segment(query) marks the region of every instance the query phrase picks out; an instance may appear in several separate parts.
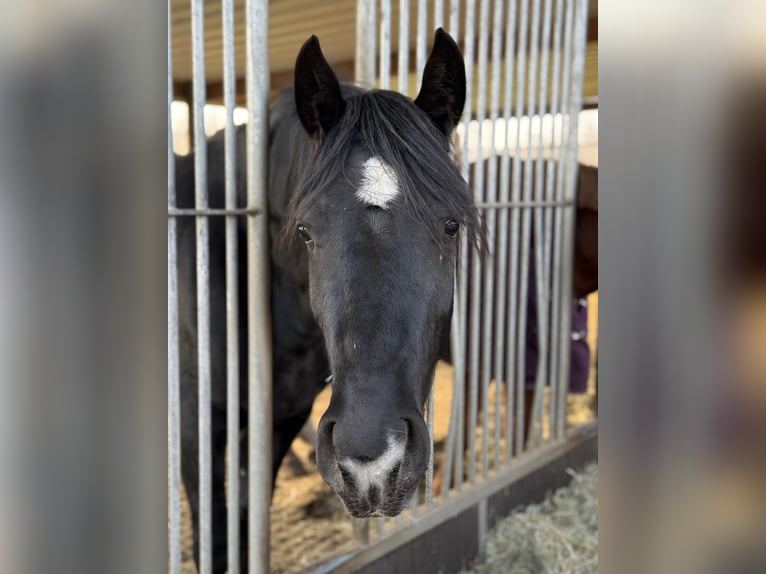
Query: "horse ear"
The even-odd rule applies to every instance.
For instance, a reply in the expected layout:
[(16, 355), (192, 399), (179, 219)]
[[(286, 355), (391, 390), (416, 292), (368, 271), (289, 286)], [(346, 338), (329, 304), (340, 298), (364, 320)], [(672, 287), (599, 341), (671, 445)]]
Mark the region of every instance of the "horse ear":
[(313, 136), (321, 132), (325, 133), (339, 121), (345, 110), (345, 102), (342, 97), (338, 80), (323, 54), (317, 37), (313, 34), (303, 45), (297, 57), (295, 67), (295, 99), (298, 115), (304, 127), (309, 134)]
[(466, 84), (465, 68), (463, 57), (456, 43), (441, 27), (436, 30), (434, 44), (423, 73), (421, 90), (414, 103), (424, 110), (441, 131), (448, 136), (459, 122), (465, 104)]

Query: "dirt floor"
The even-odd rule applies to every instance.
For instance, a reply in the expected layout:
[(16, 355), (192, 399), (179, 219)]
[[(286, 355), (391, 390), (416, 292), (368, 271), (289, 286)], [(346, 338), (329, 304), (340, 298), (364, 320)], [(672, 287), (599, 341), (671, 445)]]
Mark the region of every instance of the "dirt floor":
[[(276, 574), (291, 574), (304, 571), (311, 566), (319, 563), (323, 557), (352, 544), (352, 524), (338, 499), (316, 471), (313, 459), (314, 447), (298, 436), (293, 445), (292, 452), (282, 464), (273, 498), (271, 524), (271, 573)], [(449, 426), (453, 386), (453, 369), (449, 364), (439, 362), (434, 381), (435, 404), (434, 417), (435, 462), (437, 468), (444, 457), (444, 445)], [(594, 367), (591, 371), (588, 393), (581, 395), (568, 395), (567, 400), (566, 426), (576, 426), (594, 419), (596, 402)], [(196, 572), (192, 556), (192, 540), (188, 506), (183, 498), (183, 573), (190, 574)], [(589, 341), (591, 349), (596, 349), (598, 306), (597, 293), (589, 297)], [(329, 387), (317, 397), (312, 414), (313, 423), (318, 422), (329, 404), (330, 392)], [(494, 411), (495, 398), (494, 384), (490, 388), (490, 436), (489, 445), (490, 461), (494, 461)], [(481, 429), (478, 429), (477, 447), (481, 448)], [(479, 453), (476, 465), (482, 465)], [(592, 353), (592, 360), (595, 364), (596, 354)]]

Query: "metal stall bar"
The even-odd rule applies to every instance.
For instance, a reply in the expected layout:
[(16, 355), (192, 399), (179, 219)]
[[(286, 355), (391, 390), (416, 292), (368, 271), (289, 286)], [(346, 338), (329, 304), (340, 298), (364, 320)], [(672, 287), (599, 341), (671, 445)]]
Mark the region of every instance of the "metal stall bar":
[[(210, 574), (212, 570), (212, 467), (211, 422), (211, 371), (209, 261), (209, 232), (207, 215), (196, 215), (196, 254), (198, 361), (198, 395), (199, 485), (199, 532), (200, 550), (199, 565), (201, 574)], [(195, 190), (195, 208), (208, 208), (207, 171), (207, 152), (204, 125), (204, 110), (206, 95), (206, 81), (204, 61), (204, 24), (203, 20), (204, 0), (192, 0), (193, 95), (194, 155)]]
[(357, 0), (356, 14), (357, 18), (356, 27), (355, 72), (355, 81), (370, 89), (375, 83), (375, 58), (376, 0)]
[[(562, 239), (563, 209), (556, 209), (554, 220), (554, 230), (555, 236), (553, 257), (552, 300), (552, 325), (551, 372), (556, 388), (556, 410), (555, 417), (556, 439), (563, 438), (564, 422), (563, 416), (559, 417), (559, 403), (566, 400), (568, 380), (568, 374), (560, 368), (561, 348), (569, 349), (569, 340), (560, 336), (562, 329), (562, 313), (569, 306), (568, 302), (562, 307), (561, 302), (562, 298), (561, 293)], [(561, 140), (559, 148), (559, 163), (566, 152), (569, 139), (571, 124), (571, 118), (567, 118), (566, 111), (566, 105), (569, 100), (570, 88), (569, 79), (570, 75), (572, 30), (574, 7), (575, 0), (567, 0), (564, 29), (564, 52), (561, 81), (562, 89), (562, 103), (565, 109), (562, 115), (562, 127)], [(556, 185), (555, 199), (560, 200), (563, 196), (563, 185), (566, 175), (566, 165), (559, 165), (559, 175)]]
[[(169, 574), (181, 574), (181, 494), (180, 387), (179, 326), (178, 308), (177, 223), (176, 218), (168, 218), (168, 439), (169, 479), (168, 491), (169, 549)], [(168, 183), (168, 209), (174, 208), (176, 204), (175, 173), (175, 165), (173, 149), (172, 110), (173, 92), (171, 18), (170, 2), (168, 2)]]
[(399, 0), (399, 32), (398, 55), (398, 91), (404, 95), (408, 95), (409, 83), (409, 0)]
[[(570, 120), (570, 133), (569, 146), (565, 160), (566, 174), (565, 186), (562, 195), (563, 199), (574, 199), (578, 172), (577, 159), (579, 114), (582, 104), (582, 87), (584, 71), (584, 58), (587, 23), (587, 0), (579, 0), (575, 6), (576, 15), (573, 32), (573, 47), (574, 53), (571, 64), (571, 79), (567, 110)], [(573, 206), (565, 209), (562, 231), (563, 248), (563, 258), (561, 284), (561, 295), (562, 321), (560, 335), (561, 339), (560, 356), (560, 367), (562, 372), (568, 375), (570, 362), (571, 320), (574, 226), (575, 210)], [(564, 430), (565, 402), (562, 393), (559, 397), (558, 414), (562, 438)]]
[(418, 0), (417, 11), (417, 18), (416, 57), (416, 92), (420, 91), (422, 80), (422, 73), (425, 66), (427, 42), (427, 5), (426, 0)]
[[(478, 288), (472, 290), (471, 306), (472, 324), (471, 334), (467, 338), (471, 341), (470, 374), (470, 386), (468, 406), (469, 410), (469, 423), (470, 432), (468, 436), (469, 478), (470, 483), (475, 482), (476, 470), (475, 446), (476, 442), (475, 432), (477, 420), (478, 380), (478, 346), (476, 345), (478, 328)], [(462, 123), (464, 128), (463, 154), (461, 169), (463, 178), (470, 183), (469, 142), (473, 100), (474, 29), (475, 9), (475, 2), (467, 2), (466, 7), (465, 55), (466, 79), (466, 97)], [(468, 282), (468, 255), (469, 245), (467, 241), (467, 237), (463, 234), (464, 239), (461, 254), (461, 291), (467, 296)], [(462, 307), (464, 315), (464, 327), (467, 326), (468, 304)], [(464, 428), (458, 428), (458, 444), (460, 444)], [(475, 269), (478, 264), (475, 260), (470, 267)], [(458, 451), (459, 458), (462, 454), (462, 449)], [(462, 466), (457, 469), (462, 473)], [(478, 254), (473, 254), (476, 260)]]
[[(552, 43), (553, 59), (551, 94), (551, 130), (550, 134), (551, 144), (547, 167), (545, 199), (550, 202), (554, 197), (554, 186), (558, 173), (558, 164), (557, 127), (560, 110), (559, 105), (559, 81), (561, 53), (561, 39), (563, 24), (563, 0), (556, 0), (556, 13)], [(556, 407), (558, 399), (559, 387), (556, 372), (553, 368), (555, 343), (551, 341), (549, 357), (550, 400), (549, 405), (550, 435), (554, 438), (558, 436), (556, 414)], [(545, 208), (545, 257), (544, 266), (546, 273), (546, 282), (550, 289), (553, 289), (552, 281), (553, 271), (551, 267), (553, 244), (553, 209)], [(555, 322), (555, 316), (553, 312), (553, 298), (548, 304), (550, 311), (550, 316), (549, 326)], [(551, 329), (550, 336), (555, 338), (555, 331)]]
[[(547, 272), (544, 268), (543, 213), (540, 207), (534, 210), (535, 274), (535, 287), (537, 295), (538, 354), (537, 377), (530, 427), (535, 430), (530, 436), (533, 445), (537, 447), (542, 436), (542, 418), (544, 390), (548, 377), (548, 318), (549, 284)], [(535, 159), (535, 171), (533, 201), (543, 201), (543, 169), (545, 161), (543, 151), (543, 121), (546, 111), (546, 102), (548, 83), (548, 69), (552, 0), (545, 0), (542, 26), (540, 76), (538, 99), (539, 103), (538, 116), (540, 120), (537, 135), (537, 149)], [(537, 431), (539, 421), (541, 428)]]
[[(496, 352), (502, 359), (506, 370), (497, 372), (503, 373), (507, 398), (506, 411), (506, 463), (510, 463), (512, 448), (512, 415), (514, 411), (514, 370), (512, 364), (512, 348), (510, 344), (504, 354), (506, 334), (512, 341), (514, 325), (513, 314), (508, 321), (507, 299), (508, 259), (509, 210), (503, 209), (500, 213), (498, 250), (497, 257), (498, 264), (497, 307), (497, 314), (496, 318), (499, 328), (496, 340)], [(515, 36), (517, 5), (515, 0), (511, 0), (507, 11), (505, 27), (505, 65), (503, 114), (504, 132), (504, 140), (500, 180), (500, 203), (510, 202), (510, 122), (512, 110), (512, 74), (515, 55)]]
[[(481, 387), (482, 419), (482, 449), (481, 453), (482, 475), (486, 478), (489, 468), (488, 462), (489, 420), (489, 395), (492, 325), (492, 299), (491, 294), (492, 290), (490, 270), (492, 266), (493, 253), (488, 253), (483, 261), (477, 261), (473, 268), (472, 296), (477, 303), (476, 314), (472, 313), (472, 327), (477, 326), (471, 335), (476, 348), (481, 336), (481, 364), (478, 373)], [(478, 56), (478, 87), (477, 110), (478, 134), (478, 154), (474, 169), (475, 177), (473, 182), (474, 202), (479, 203), (485, 200), (484, 162), (483, 157), (483, 125), (486, 117), (487, 69), (489, 35), (487, 31), (489, 27), (490, 14), (489, 10), (490, 0), (481, 0), (479, 24), (480, 28)], [(489, 209), (482, 212), (482, 218), (486, 223), (487, 239), (490, 250), (494, 250), (493, 235), (494, 229), (490, 229), (490, 219), (495, 210)], [(480, 335), (478, 322), (480, 318), (483, 323)]]
[(380, 89), (390, 89), (391, 65), (391, 0), (381, 0), (381, 14), (380, 37)]
[[(239, 467), (240, 463), (239, 454), (239, 395), (240, 391), (239, 370), (240, 363), (239, 350), (239, 329), (237, 215), (227, 215), (225, 222), (226, 251), (225, 256), (226, 279), (227, 371), (227, 443), (228, 447), (227, 560), (229, 574), (240, 574), (240, 564)], [(236, 103), (236, 91), (233, 0), (222, 0), (222, 34), (224, 46), (223, 66), (224, 70), (223, 84), (226, 121), (224, 137), (225, 141), (225, 208), (234, 210), (237, 206), (236, 169), (236, 134), (234, 122), (234, 110)]]
[(248, 567), (250, 574), (268, 573), (269, 569), (269, 514), (271, 499), (272, 445), (272, 367), (268, 221), (267, 178), (269, 82), (268, 31), (268, 0), (246, 0), (246, 94), (249, 119), (247, 126), (247, 207), (261, 210), (262, 214), (247, 216), (248, 354), (248, 410), (250, 414), (248, 424)]
[[(523, 359), (525, 334), (519, 324), (519, 316), (525, 316), (526, 309), (522, 307), (518, 299), (519, 281), (518, 275), (519, 255), (519, 237), (518, 232), (520, 216), (519, 209), (513, 209), (510, 228), (511, 236), (510, 263), (510, 301), (509, 310), (511, 318), (507, 354), (515, 370), (514, 389), (509, 388), (509, 396), (515, 392), (515, 454), (521, 454), (523, 438), (524, 399), (523, 394), (524, 366)], [(516, 132), (512, 176), (512, 202), (518, 202), (521, 198), (521, 180), (520, 133), (521, 119), (524, 112), (524, 87), (526, 83), (526, 55), (528, 12), (528, 0), (522, 0), (518, 20), (518, 52), (516, 66), (516, 91), (515, 122)], [(513, 405), (509, 397), (508, 404), (508, 436), (506, 450), (507, 458), (511, 456), (513, 429)], [(513, 373), (509, 364), (509, 373)]]
[(450, 7), (449, 32), (456, 40), (459, 36), (460, 4), (460, 0), (450, 0)]
[[(529, 70), (527, 85), (528, 93), (528, 103), (526, 113), (529, 120), (526, 142), (526, 155), (524, 163), (524, 176), (523, 197), (526, 202), (531, 200), (532, 181), (533, 177), (532, 166), (532, 133), (536, 108), (535, 96), (539, 45), (538, 41), (540, 21), (540, 0), (533, 0), (530, 47)], [(520, 294), (519, 301), (521, 314), (519, 320), (519, 362), (522, 374), (518, 382), (523, 388), (526, 374), (525, 356), (529, 291), (528, 286), (530, 245), (531, 209), (526, 207), (523, 211), (521, 232), (522, 236), (520, 286)], [(539, 360), (536, 371), (534, 397), (542, 392), (539, 365)], [(525, 450), (528, 446), (528, 441), (523, 441)], [(526, 415), (522, 414), (522, 423)], [(532, 430), (528, 424), (527, 429)]]
[[(455, 462), (454, 467), (455, 475), (454, 484), (458, 491), (462, 488), (464, 472), (464, 447), (466, 367), (467, 339), (467, 280), (469, 251), (471, 247), (467, 234), (462, 232), (455, 277), (455, 312), (457, 318), (453, 320), (453, 326), (451, 341), (453, 359), (459, 356), (459, 361), (454, 363), (453, 380), (453, 402), (456, 401), (455, 410)], [(450, 32), (455, 40), (458, 41), (460, 0), (451, 0), (450, 9)], [(468, 92), (462, 121), (464, 129), (464, 150), (467, 149), (468, 127), (470, 116), (470, 92)], [(448, 491), (451, 477), (448, 467), (444, 477), (443, 493)], [(466, 68), (467, 80), (470, 84), (472, 68), (466, 58)], [(465, 180), (467, 172), (466, 152), (461, 169)], [(453, 434), (451, 421), (449, 435)]]
[(434, 0), (434, 7), (433, 28), (434, 30), (444, 25), (444, 0)]
[[(491, 147), (488, 168), (488, 186), (486, 198), (489, 202), (497, 202), (498, 159), (495, 148), (499, 111), (502, 34), (503, 30), (504, 0), (495, 0), (493, 11), (491, 95), (490, 104), (491, 134)], [(498, 321), (499, 309), (495, 307), (496, 283), (495, 267), (498, 262), (496, 253), (492, 253), (489, 261), (484, 297), (485, 303), (491, 301), (495, 316), (494, 324), (492, 312), (485, 316), (485, 322), (493, 325), (494, 329), (488, 328), (490, 339), (487, 343), (487, 353), (492, 355), (494, 361), (495, 399), (494, 444), (494, 468), (500, 468), (501, 414), (501, 402), (503, 378), (503, 366), (502, 347), (495, 344), (503, 328), (502, 322)], [(497, 249), (496, 227), (497, 223), (497, 208), (491, 208), (486, 212), (489, 216), (488, 230), (493, 249)]]

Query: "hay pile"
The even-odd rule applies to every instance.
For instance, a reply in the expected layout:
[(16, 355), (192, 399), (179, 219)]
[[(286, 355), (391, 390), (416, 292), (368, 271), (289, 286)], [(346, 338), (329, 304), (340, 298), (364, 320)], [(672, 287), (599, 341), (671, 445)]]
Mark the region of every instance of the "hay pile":
[(591, 464), (581, 473), (569, 471), (572, 478), (571, 483), (555, 492), (540, 504), (529, 506), (497, 523), (486, 542), (479, 560), (469, 574), (532, 574), (569, 573), (573, 574), (594, 573), (598, 572), (598, 481), (597, 464)]

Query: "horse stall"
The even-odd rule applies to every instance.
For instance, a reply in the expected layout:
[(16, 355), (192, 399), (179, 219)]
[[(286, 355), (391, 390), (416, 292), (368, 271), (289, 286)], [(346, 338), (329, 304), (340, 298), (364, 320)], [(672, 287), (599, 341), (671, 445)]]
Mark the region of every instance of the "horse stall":
[[(582, 137), (583, 118), (586, 59), (596, 58), (586, 39), (597, 5), (587, 0), (331, 0), (325, 3), (302, 0), (169, 0), (168, 9), (168, 519), (170, 572), (458, 572), (470, 565), (493, 526), (513, 509), (540, 500), (546, 492), (567, 483), (567, 471), (597, 459), (593, 359), (588, 354), (578, 407), (573, 407), (573, 344), (586, 337), (593, 347), (596, 335), (572, 323), (585, 312), (597, 285), (597, 170)], [(273, 356), (274, 330), (281, 318), (274, 313), (275, 229), (283, 208), (269, 201), (273, 107), (281, 91), (293, 83), (293, 66), (307, 39), (315, 33), (338, 79), (361, 87), (394, 90), (413, 99), (423, 90), (423, 75), (441, 28), (454, 39), (465, 60), (465, 104), (453, 133), (451, 153), (472, 196), (481, 224), (480, 249), (473, 249), (468, 233), (458, 235), (451, 322), (423, 409), (430, 446), (426, 471), (407, 506), (394, 517), (352, 518), (316, 469), (314, 443), (319, 419), (331, 403), (332, 373), (321, 373), (321, 386), (308, 392), (310, 416), (302, 429), (292, 428), (288, 445), (275, 442), (281, 397), (273, 385), (280, 363)]]

